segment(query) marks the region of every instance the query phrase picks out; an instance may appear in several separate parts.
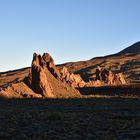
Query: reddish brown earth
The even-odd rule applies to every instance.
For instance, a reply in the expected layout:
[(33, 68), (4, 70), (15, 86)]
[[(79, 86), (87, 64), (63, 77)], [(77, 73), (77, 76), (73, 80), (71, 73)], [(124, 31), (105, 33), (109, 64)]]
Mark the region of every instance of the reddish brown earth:
[[(130, 54), (131, 52), (136, 52), (131, 47), (126, 50), (130, 53), (128, 54), (119, 54), (105, 57), (97, 58), (87, 61), (73, 63), (69, 63), (56, 67), (51, 56), (46, 54), (42, 56), (35, 54), (31, 67), (18, 70), (0, 73), (0, 95), (7, 98), (43, 98), (43, 100), (37, 99), (13, 99), (7, 100), (0, 98), (0, 140), (20, 140), (24, 139), (31, 140), (36, 139), (41, 140), (45, 139), (49, 140), (74, 139), (89, 139), (87, 140), (102, 139), (113, 140), (117, 139), (121, 140), (125, 139), (130, 140), (140, 140), (140, 97), (140, 86), (139, 81), (140, 77), (139, 72), (140, 65), (139, 60), (139, 53)], [(48, 99), (49, 93), (59, 99)], [(80, 86), (83, 79), (88, 82), (84, 86)], [(67, 69), (59, 71), (64, 65), (67, 66), (68, 70)], [(101, 67), (98, 74), (95, 72), (99, 65)], [(124, 79), (127, 79), (127, 84), (123, 85)], [(95, 87), (97, 81), (101, 84)], [(76, 87), (82, 95), (74, 89)], [(101, 98), (94, 98), (99, 97)]]
[[(51, 56), (48, 54), (43, 54), (43, 56), (39, 55), (38, 55), (35, 53), (33, 57), (33, 59), (31, 67), (27, 73), (28, 74), (22, 75), (19, 74), (21, 77), (16, 78), (14, 81), (10, 81), (10, 77), (9, 79), (7, 74), (7, 79), (8, 81), (5, 80), (5, 84), (1, 86), (0, 94), (2, 97), (11, 98), (56, 98), (60, 97), (59, 98), (63, 97), (64, 98), (80, 96), (80, 95), (79, 91), (72, 87), (72, 85), (67, 83), (66, 81), (62, 81), (60, 76), (61, 76), (59, 71), (55, 65), (53, 60)], [(11, 79), (16, 77), (13, 76), (9, 76), (11, 77)], [(18, 75), (16, 70), (16, 76)], [(16, 85), (16, 89), (15, 87)]]
[(118, 53), (112, 55), (101, 57), (92, 58), (92, 59), (86, 61), (72, 62), (66, 63), (62, 65), (59, 65), (59, 67), (66, 66), (70, 72), (77, 73), (75, 74), (80, 74), (82, 78), (86, 81), (93, 80), (93, 79), (95, 76), (96, 69), (99, 65), (102, 68), (106, 68), (109, 70), (110, 70), (116, 74), (121, 73), (122, 73), (127, 83), (140, 83), (140, 42), (138, 42), (133, 45), (125, 49)]
[[(31, 67), (32, 68), (25, 68), (18, 70), (11, 71), (0, 73), (0, 92), (1, 96), (19, 98), (24, 98), (22, 97), (29, 98), (60, 97), (71, 97), (80, 96), (78, 89), (83, 95), (83, 91), (85, 92), (84, 94), (89, 93), (89, 91), (92, 91), (91, 94), (96, 94), (92, 89), (98, 90), (97, 94), (102, 94), (102, 88), (104, 87), (111, 93), (120, 94), (120, 92), (124, 94), (134, 95), (134, 94), (138, 95), (140, 92), (139, 84), (140, 82), (140, 42), (139, 42), (131, 46), (116, 54), (108, 56), (94, 58), (90, 60), (77, 62), (72, 62), (56, 66), (52, 57), (48, 53), (44, 53), (43, 56), (35, 54)], [(103, 93), (106, 95), (106, 92)], [(77, 88), (78, 90), (74, 89)]]

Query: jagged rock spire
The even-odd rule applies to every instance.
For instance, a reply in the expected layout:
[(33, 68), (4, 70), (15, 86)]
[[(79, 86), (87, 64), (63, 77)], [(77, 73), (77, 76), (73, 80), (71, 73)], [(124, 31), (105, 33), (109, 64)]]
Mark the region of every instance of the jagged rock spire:
[(28, 82), (29, 80), (28, 84), (30, 84), (29, 86), (31, 87), (33, 91), (40, 94), (45, 97), (53, 97), (53, 91), (51, 85), (48, 81), (46, 74), (48, 72), (47, 69), (46, 70), (43, 66), (43, 60), (41, 56), (42, 55), (36, 55), (38, 54), (34, 53), (33, 57), (32, 66), (31, 64), (31, 69), (30, 73), (28, 77)]

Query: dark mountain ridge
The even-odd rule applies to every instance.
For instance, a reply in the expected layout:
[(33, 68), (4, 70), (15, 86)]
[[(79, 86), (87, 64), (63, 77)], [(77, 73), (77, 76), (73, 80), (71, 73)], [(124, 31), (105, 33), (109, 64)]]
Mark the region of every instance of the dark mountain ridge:
[(129, 54), (133, 54), (140, 53), (140, 41), (137, 42), (123, 50), (116, 54), (118, 55)]

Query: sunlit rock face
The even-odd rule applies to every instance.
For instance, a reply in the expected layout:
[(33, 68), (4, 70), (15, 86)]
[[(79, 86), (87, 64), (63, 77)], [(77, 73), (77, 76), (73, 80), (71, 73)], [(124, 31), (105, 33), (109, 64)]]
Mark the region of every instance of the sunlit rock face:
[(123, 75), (121, 73), (117, 74), (115, 74), (111, 71), (107, 70), (108, 69), (98, 67), (96, 70), (95, 75), (96, 75), (95, 80), (96, 81), (100, 81), (100, 83), (105, 83), (109, 85), (116, 85), (127, 84), (124, 78), (123, 79)]
[(45, 97), (53, 97), (53, 91), (50, 83), (49, 83), (46, 75), (49, 71), (48, 72), (46, 65), (45, 67), (45, 62), (41, 56), (36, 54), (36, 52), (33, 57), (32, 66), (31, 64), (31, 69), (30, 73), (28, 77), (28, 84), (34, 92), (40, 94)]
[[(71, 87), (71, 86), (75, 87), (74, 82), (72, 85), (67, 83), (66, 81), (67, 79), (62, 78), (62, 77), (59, 70), (58, 69), (55, 65), (53, 58), (48, 53), (44, 53), (42, 56), (35, 53), (34, 54), (33, 59), (29, 75), (25, 78), (25, 82), (28, 86), (30, 88), (36, 93), (42, 96), (43, 97), (50, 98), (64, 96), (62, 97), (69, 96), (75, 96), (79, 95), (79, 93), (76, 89)], [(69, 75), (71, 78), (72, 80), (73, 76), (71, 75)], [(74, 80), (77, 80), (78, 76), (77, 78), (76, 76)]]
[(11, 98), (13, 96), (9, 94), (3, 90), (1, 90), (0, 93), (0, 98)]
[(55, 65), (54, 61), (50, 54), (48, 53), (44, 53), (42, 57), (42, 58), (48, 69), (55, 78), (60, 78), (60, 74), (59, 71)]
[(70, 73), (66, 67), (63, 67), (60, 71), (61, 76), (61, 80), (65, 81), (66, 82), (70, 85), (75, 88), (78, 87), (84, 87), (86, 83), (85, 83), (79, 74), (76, 74)]
[(23, 82), (18, 82), (20, 83), (13, 83), (8, 86), (9, 87), (4, 88), (1, 90), (0, 91), (0, 97), (5, 98), (12, 98), (10, 99), (14, 98), (12, 99), (17, 98), (40, 98), (44, 97), (40, 94), (37, 94), (32, 90)]

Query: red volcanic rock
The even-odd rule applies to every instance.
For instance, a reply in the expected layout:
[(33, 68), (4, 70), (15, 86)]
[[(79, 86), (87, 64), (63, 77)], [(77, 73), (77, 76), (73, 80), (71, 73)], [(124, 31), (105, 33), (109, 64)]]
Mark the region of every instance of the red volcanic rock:
[(42, 57), (42, 58), (44, 61), (44, 62), (46, 65), (48, 69), (55, 78), (60, 78), (60, 74), (59, 71), (55, 65), (53, 58), (49, 55), (51, 54), (45, 53), (44, 53)]
[(44, 62), (40, 55), (38, 55), (35, 53), (33, 57), (33, 59), (30, 73), (28, 77), (28, 83), (27, 83), (35, 93), (38, 93), (45, 97), (53, 97), (53, 93), (51, 85), (48, 81), (46, 74), (48, 71), (44, 66)]
[(5, 88), (4, 87), (1, 91), (0, 89), (0, 97), (7, 98), (41, 98), (43, 97), (39, 94), (34, 93), (25, 83), (21, 82), (17, 83), (13, 83), (9, 86)]
[(127, 84), (126, 80), (124, 78), (122, 73), (120, 73), (116, 76), (118, 77), (120, 82), (123, 84)]
[(11, 98), (11, 97), (8, 93), (3, 90), (1, 90), (0, 93), (0, 98)]
[(84, 82), (79, 74), (76, 74), (70, 73), (66, 67), (63, 67), (60, 71), (61, 76), (61, 80), (64, 81), (70, 85), (75, 88), (78, 87), (84, 87), (85, 86), (85, 82)]
[(110, 85), (115, 85), (126, 84), (125, 78), (124, 80), (122, 73), (121, 75), (121, 73), (117, 74), (115, 74), (111, 71), (108, 70), (104, 68), (103, 69), (99, 67), (96, 69), (95, 75), (96, 73), (95, 81), (102, 81), (99, 83), (104, 83)]
[(30, 72), (27, 78), (24, 80), (27, 85), (36, 93), (43, 96), (44, 97), (71, 97), (78, 96), (80, 95), (78, 91), (77, 90), (72, 88), (71, 86), (61, 80), (60, 73), (56, 66), (55, 67), (54, 61), (50, 55), (46, 53), (45, 52), (41, 58), (41, 55), (34, 54), (34, 55)]

